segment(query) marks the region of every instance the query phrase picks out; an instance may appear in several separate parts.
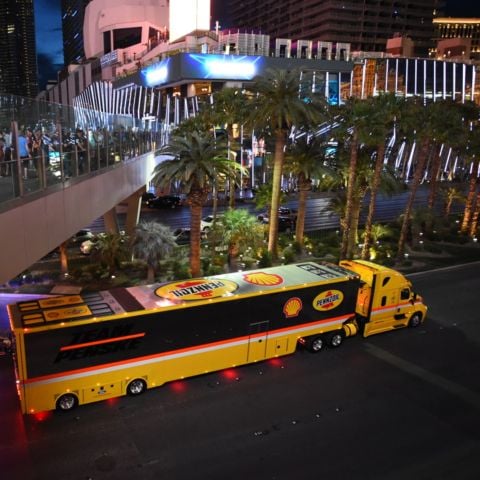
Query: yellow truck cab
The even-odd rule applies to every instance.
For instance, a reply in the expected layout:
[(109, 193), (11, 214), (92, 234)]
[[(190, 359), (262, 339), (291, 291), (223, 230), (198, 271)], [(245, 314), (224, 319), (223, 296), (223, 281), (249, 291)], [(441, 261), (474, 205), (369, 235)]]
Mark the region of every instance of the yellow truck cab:
[(360, 275), (361, 285), (358, 293), (356, 310), (358, 326), (364, 337), (383, 332), (407, 326), (416, 327), (424, 321), (427, 310), (422, 298), (413, 291), (411, 282), (400, 273), (390, 268), (378, 265), (368, 261), (358, 260), (345, 260), (340, 262), (341, 266)]

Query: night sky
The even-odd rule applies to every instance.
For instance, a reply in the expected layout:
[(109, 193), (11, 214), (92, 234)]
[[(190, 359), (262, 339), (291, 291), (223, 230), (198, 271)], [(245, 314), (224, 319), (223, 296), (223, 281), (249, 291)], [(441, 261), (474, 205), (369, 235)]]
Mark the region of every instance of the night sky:
[[(39, 76), (40, 88), (44, 88), (47, 80), (57, 78), (56, 72), (63, 66), (63, 51), (61, 25), (61, 0), (34, 0), (35, 15), (36, 23), (37, 51), (39, 70)], [(447, 0), (447, 15), (452, 16), (480, 17), (480, 1), (466, 0)], [(219, 19), (222, 28), (231, 27), (226, 16), (228, 0), (212, 0), (212, 7), (213, 21)]]

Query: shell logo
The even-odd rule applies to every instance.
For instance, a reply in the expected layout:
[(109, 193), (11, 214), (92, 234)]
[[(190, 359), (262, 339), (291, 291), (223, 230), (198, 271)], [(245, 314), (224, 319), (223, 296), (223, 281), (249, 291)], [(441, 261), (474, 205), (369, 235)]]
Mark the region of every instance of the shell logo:
[(284, 312), (286, 318), (297, 317), (302, 309), (303, 305), (301, 299), (297, 297), (293, 297), (293, 298), (288, 299), (283, 308), (283, 314)]
[(279, 285), (283, 282), (283, 278), (276, 274), (267, 273), (263, 272), (256, 272), (249, 274), (244, 274), (243, 278), (246, 282), (254, 285), (265, 286), (274, 286)]
[(326, 311), (331, 310), (337, 307), (342, 303), (344, 296), (342, 292), (338, 290), (328, 290), (319, 294), (314, 298), (313, 302), (313, 306), (315, 310), (322, 311)]
[(218, 279), (196, 279), (182, 282), (175, 282), (164, 285), (155, 290), (155, 294), (162, 298), (170, 300), (193, 301), (220, 297), (235, 291), (239, 287), (236, 283), (231, 281)]

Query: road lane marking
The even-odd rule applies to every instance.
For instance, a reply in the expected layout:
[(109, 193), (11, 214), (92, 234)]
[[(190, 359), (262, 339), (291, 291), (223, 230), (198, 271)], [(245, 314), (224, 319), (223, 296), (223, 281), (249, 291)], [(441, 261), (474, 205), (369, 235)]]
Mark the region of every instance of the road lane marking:
[(480, 395), (461, 385), (447, 379), (439, 375), (430, 372), (420, 367), (370, 343), (366, 343), (365, 346), (368, 352), (379, 359), (403, 371), (419, 378), (435, 386), (440, 388), (453, 395), (458, 397), (475, 408), (480, 409)]

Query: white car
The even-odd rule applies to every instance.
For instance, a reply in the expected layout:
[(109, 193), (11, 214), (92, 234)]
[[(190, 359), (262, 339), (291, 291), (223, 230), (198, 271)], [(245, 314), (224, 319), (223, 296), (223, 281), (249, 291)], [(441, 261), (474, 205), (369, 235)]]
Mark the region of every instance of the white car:
[[(203, 218), (202, 218), (200, 227), (202, 232), (206, 232), (210, 231), (213, 227), (214, 216), (210, 215)], [(216, 220), (216, 224), (221, 224), (221, 215), (217, 215)]]
[(80, 246), (80, 252), (84, 255), (90, 255), (95, 246), (95, 241), (90, 240), (86, 240), (82, 242)]

